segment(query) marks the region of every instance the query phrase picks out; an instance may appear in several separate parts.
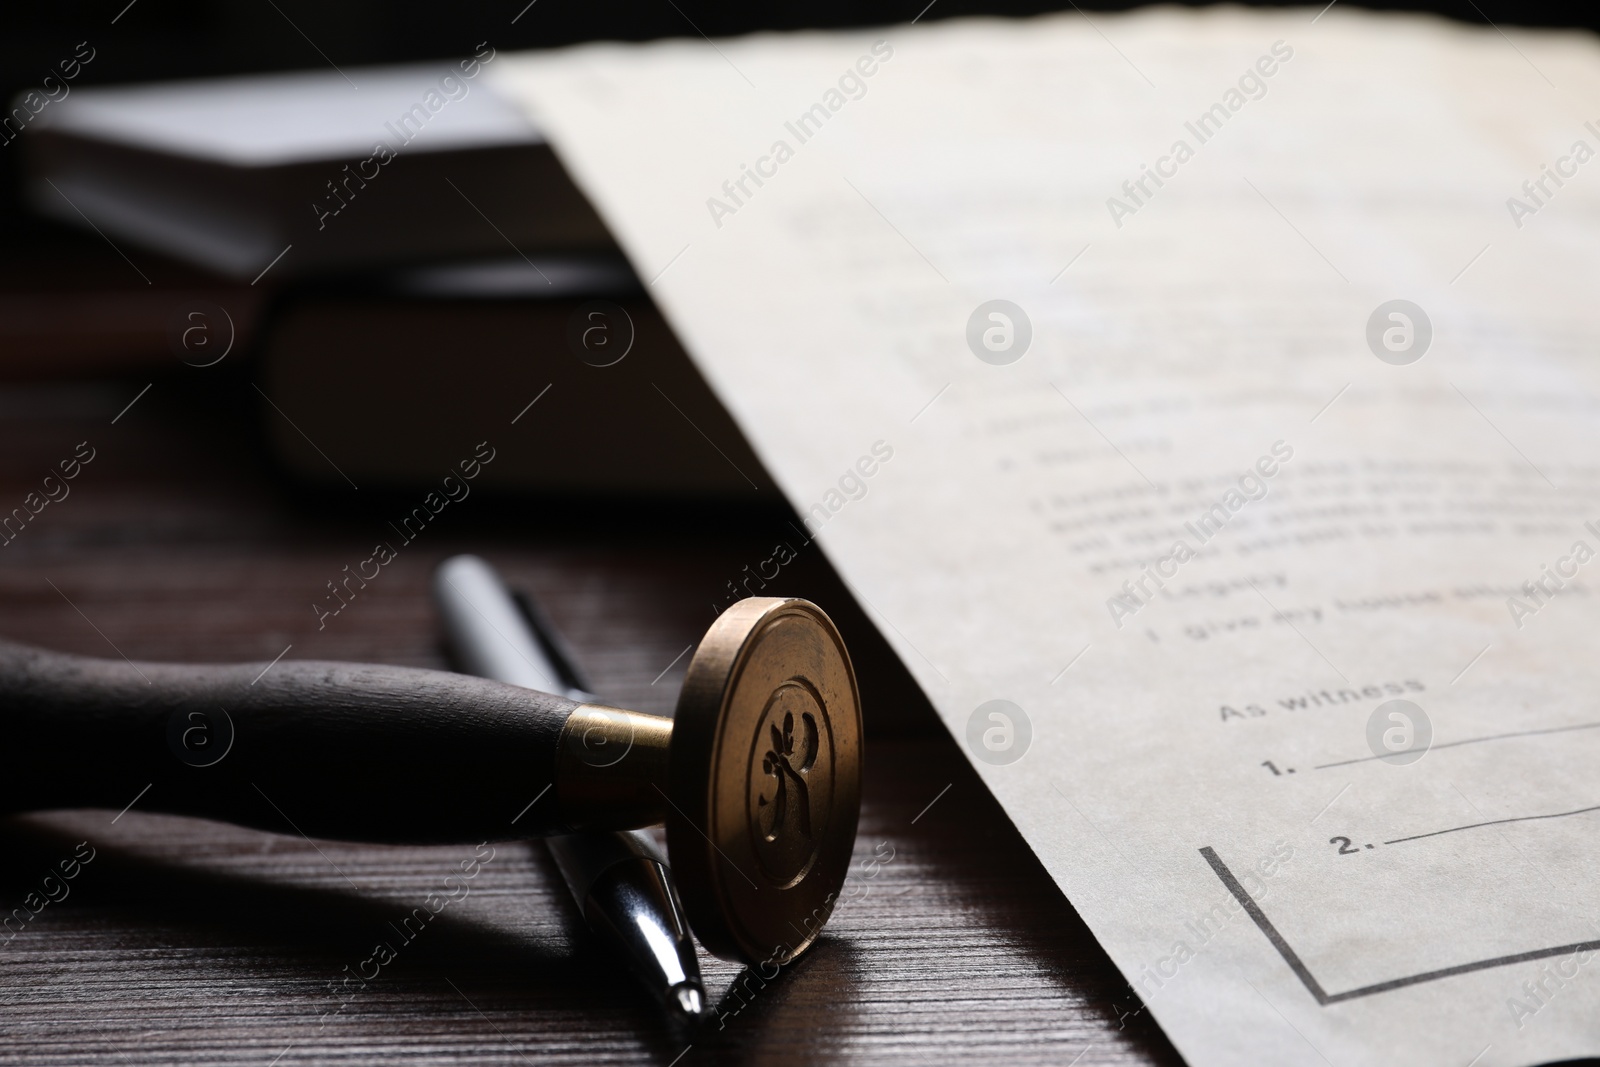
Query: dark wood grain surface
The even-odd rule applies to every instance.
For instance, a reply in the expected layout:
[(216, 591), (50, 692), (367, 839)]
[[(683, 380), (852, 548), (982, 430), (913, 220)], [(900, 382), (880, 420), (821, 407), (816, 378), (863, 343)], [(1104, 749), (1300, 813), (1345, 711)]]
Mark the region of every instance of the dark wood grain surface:
[[(153, 814), (88, 809), (0, 820), (0, 915), (34, 902), (51, 872), (93, 850), (34, 916), (0, 933), (0, 1063), (363, 1064), (440, 1063), (982, 1062), (1072, 1064), (1180, 1062), (812, 546), (784, 571), (778, 593), (814, 598), (838, 618), (861, 671), (869, 732), (865, 808), (847, 895), (817, 949), (770, 984), (709, 956), (702, 961), (718, 1012), (696, 1034), (672, 1033), (625, 973), (593, 949), (541, 844), (500, 845), (455, 903), (407, 940), (402, 919), (473, 854), (472, 849), (356, 846)], [(261, 419), (277, 417), (252, 390), (247, 367), (210, 376), (175, 365), (131, 379), (0, 385), (0, 514), (10, 511), (83, 441), (96, 451), (63, 499), (48, 505), (0, 549), (0, 636), (96, 656), (205, 661), (310, 657), (445, 667), (426, 579), (446, 554), (475, 550), (540, 599), (607, 697), (646, 712), (670, 712), (689, 648), (725, 601), (727, 584), (785, 535), (785, 515), (715, 506), (618, 507), (472, 496), (444, 513), (338, 615), (319, 621), (312, 607), (344, 565), (363, 559), (406, 494), (302, 495), (277, 474), (259, 447)], [(381, 942), (394, 954), (368, 981), (351, 978)], [(7, 770), (28, 766), (30, 752), (5, 748)]]

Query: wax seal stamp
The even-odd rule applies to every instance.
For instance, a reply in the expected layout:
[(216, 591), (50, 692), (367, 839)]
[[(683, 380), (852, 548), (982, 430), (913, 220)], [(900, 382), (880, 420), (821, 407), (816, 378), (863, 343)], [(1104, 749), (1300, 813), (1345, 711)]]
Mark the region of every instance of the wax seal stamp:
[(690, 665), (674, 720), (669, 778), (674, 809), (668, 816), (669, 850), (694, 930), (712, 953), (746, 959), (786, 961), (806, 949), (826, 922), (848, 870), (859, 810), (861, 768), (861, 716), (858, 690), (846, 650), (830, 619), (815, 605), (799, 600), (750, 598), (728, 609), (705, 635)]
[(15, 748), (40, 755), (24, 770), (0, 778), (0, 813), (90, 807), (126, 810), (133, 796), (147, 809), (332, 840), (440, 844), (635, 829), (667, 822), (669, 858), (694, 932), (710, 952), (750, 964), (787, 962), (811, 946), (828, 920), (849, 868), (860, 805), (861, 714), (856, 680), (839, 634), (822, 609), (802, 599), (752, 598), (731, 606), (712, 624), (692, 658), (674, 718), (608, 706), (580, 691), (554, 694), (472, 676), (385, 665), (290, 660), (265, 664), (155, 664), (72, 656), (0, 641), (0, 703), (16, 726)]

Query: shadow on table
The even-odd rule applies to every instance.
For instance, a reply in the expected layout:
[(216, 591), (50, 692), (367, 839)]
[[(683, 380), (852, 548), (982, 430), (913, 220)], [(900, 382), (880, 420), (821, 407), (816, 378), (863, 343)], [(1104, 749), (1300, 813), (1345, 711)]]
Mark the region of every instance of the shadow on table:
[[(603, 1019), (613, 1042), (642, 1044), (669, 1058), (682, 1048), (655, 1003), (594, 944), (562, 887), (558, 869), (537, 842), (496, 844), (517, 876), (529, 879), (528, 908), (546, 903), (537, 921), (518, 922), (519, 907), (501, 894), (492, 920), (444, 908), (417, 930), (401, 930), (408, 907), (378, 882), (370, 890), (310, 887), (151, 854), (137, 847), (106, 842), (104, 812), (31, 815), (0, 819), (0, 902), (17, 904), (12, 924), (0, 933), (0, 975), (29, 983), (28, 997), (39, 984), (38, 971), (82, 973), (86, 957), (124, 955), (105, 971), (142, 984), (170, 983), (169, 1004), (199, 993), (219, 1000), (217, 985), (241, 980), (279, 1000), (271, 1014), (306, 1018), (306, 1050), (342, 1037), (329, 1023), (425, 1026), (435, 1033), (452, 1028), (481, 1029), (492, 1011), (506, 1028), (558, 1032), (586, 1019)], [(378, 856), (348, 868), (370, 884), (393, 868), (413, 882), (418, 872), (417, 858), (396, 850), (389, 866)], [(251, 845), (268, 836), (245, 832), (235, 853), (250, 859)], [(390, 960), (375, 958), (375, 942), (392, 946)], [(85, 827), (94, 827), (91, 849), (81, 847)], [(220, 856), (217, 839), (200, 842)], [(365, 982), (356, 972), (379, 972)], [(172, 958), (188, 965), (174, 972)]]

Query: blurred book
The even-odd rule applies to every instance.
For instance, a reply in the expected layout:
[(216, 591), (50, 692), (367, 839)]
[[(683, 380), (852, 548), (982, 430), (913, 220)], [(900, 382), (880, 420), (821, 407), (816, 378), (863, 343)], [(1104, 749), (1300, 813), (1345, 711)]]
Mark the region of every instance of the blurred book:
[(662, 495), (759, 498), (771, 493), (771, 481), (620, 255), (504, 259), (418, 267), (300, 288), (285, 295), (263, 340), (259, 387), (272, 406), (264, 414), (273, 450), (294, 476), (332, 486), (432, 487), (485, 440), (496, 454), (476, 481), (477, 486), (577, 495)]
[(92, 232), (51, 228), (42, 232), (12, 236), (0, 245), (0, 383), (167, 370), (211, 365), (219, 354), (248, 351), (270, 295), (266, 283), (253, 287), (162, 257), (138, 252), (135, 264)]
[(34, 208), (44, 214), (250, 282), (270, 270), (274, 280), (397, 263), (542, 250), (609, 250), (612, 238), (537, 130), (490, 89), (481, 73), (495, 61), (492, 48), (470, 58), (412, 66), (264, 75), (76, 90), (41, 110), (28, 129), (25, 191)]

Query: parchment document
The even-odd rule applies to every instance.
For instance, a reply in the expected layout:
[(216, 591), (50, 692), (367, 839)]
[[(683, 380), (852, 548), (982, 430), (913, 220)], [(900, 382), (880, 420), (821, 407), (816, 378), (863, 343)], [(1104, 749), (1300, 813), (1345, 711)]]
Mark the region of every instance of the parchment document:
[(1525, 1064), (1600, 1052), (1600, 369), (1600, 49), (1589, 39), (1333, 9), (1254, 15), (1225, 10), (944, 23), (844, 34), (606, 46), (504, 59), (492, 72), (551, 138), (763, 461), (1137, 994), (1192, 1064)]

